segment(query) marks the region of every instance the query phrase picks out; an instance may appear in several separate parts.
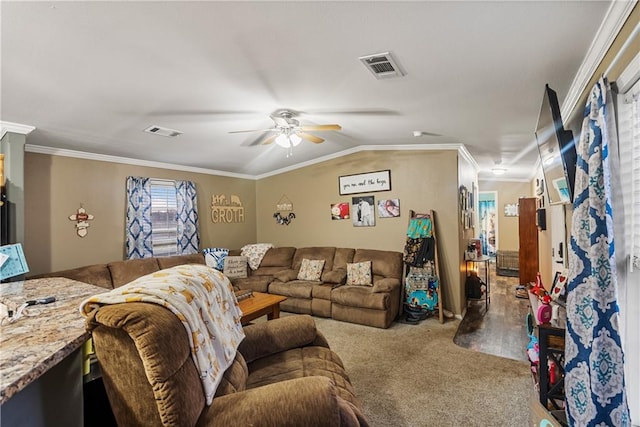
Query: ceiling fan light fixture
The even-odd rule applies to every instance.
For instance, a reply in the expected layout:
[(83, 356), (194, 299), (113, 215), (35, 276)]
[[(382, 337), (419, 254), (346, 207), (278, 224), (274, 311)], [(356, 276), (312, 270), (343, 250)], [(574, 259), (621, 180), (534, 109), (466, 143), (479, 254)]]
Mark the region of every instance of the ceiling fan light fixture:
[(294, 147), (298, 145), (302, 140), (302, 138), (298, 135), (294, 133), (292, 133), (289, 137), (289, 139), (291, 143)]
[(289, 139), (287, 135), (285, 133), (281, 133), (275, 140), (276, 144), (284, 148), (289, 148), (291, 144)]

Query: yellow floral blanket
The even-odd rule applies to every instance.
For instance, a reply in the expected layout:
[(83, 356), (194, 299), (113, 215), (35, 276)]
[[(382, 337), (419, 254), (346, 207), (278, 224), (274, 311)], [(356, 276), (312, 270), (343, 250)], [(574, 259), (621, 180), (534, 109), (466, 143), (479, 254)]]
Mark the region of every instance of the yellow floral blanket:
[(174, 313), (187, 329), (193, 359), (199, 371), (208, 405), (212, 403), (213, 397), (225, 371), (231, 364), (235, 357), (238, 346), (245, 336), (240, 321), (242, 313), (239, 307), (230, 280), (220, 272), (204, 265), (189, 264), (162, 270), (139, 278), (123, 286), (89, 298), (80, 304), (80, 313), (86, 317), (95, 309), (102, 305), (130, 302), (147, 302), (162, 305)]

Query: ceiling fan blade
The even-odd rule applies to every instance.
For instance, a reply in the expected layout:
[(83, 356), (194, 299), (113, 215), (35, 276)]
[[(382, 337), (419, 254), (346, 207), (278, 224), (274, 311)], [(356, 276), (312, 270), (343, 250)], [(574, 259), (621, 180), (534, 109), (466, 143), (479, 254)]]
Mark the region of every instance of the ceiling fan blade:
[(297, 135), (304, 139), (305, 139), (316, 144), (321, 143), (325, 140), (324, 139), (304, 132), (297, 132)]
[(266, 139), (262, 142), (262, 145), (268, 145), (274, 142), (275, 140), (279, 135), (273, 135)]
[(264, 132), (277, 131), (277, 129), (271, 128), (267, 129), (260, 129), (246, 130), (234, 131), (230, 131), (227, 133), (233, 134), (238, 133), (257, 132)]
[(300, 129), (304, 131), (316, 131), (335, 130), (340, 130), (342, 129), (340, 125), (336, 124), (327, 124), (325, 125), (313, 125), (301, 126)]

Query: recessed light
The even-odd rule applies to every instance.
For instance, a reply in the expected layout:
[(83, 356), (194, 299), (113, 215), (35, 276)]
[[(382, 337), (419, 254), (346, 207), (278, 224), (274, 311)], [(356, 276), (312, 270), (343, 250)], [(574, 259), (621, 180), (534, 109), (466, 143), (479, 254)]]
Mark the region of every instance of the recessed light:
[(505, 168), (496, 167), (491, 169), (493, 174), (496, 175), (502, 175), (506, 173), (506, 168)]

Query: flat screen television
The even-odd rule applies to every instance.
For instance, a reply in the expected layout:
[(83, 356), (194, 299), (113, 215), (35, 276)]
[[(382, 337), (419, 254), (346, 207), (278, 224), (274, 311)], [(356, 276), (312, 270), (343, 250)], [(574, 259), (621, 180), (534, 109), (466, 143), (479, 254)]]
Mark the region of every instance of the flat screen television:
[(577, 157), (574, 138), (571, 130), (565, 130), (562, 121), (556, 92), (546, 84), (545, 89), (535, 133), (546, 186), (548, 203), (553, 204), (572, 203), (573, 197)]

